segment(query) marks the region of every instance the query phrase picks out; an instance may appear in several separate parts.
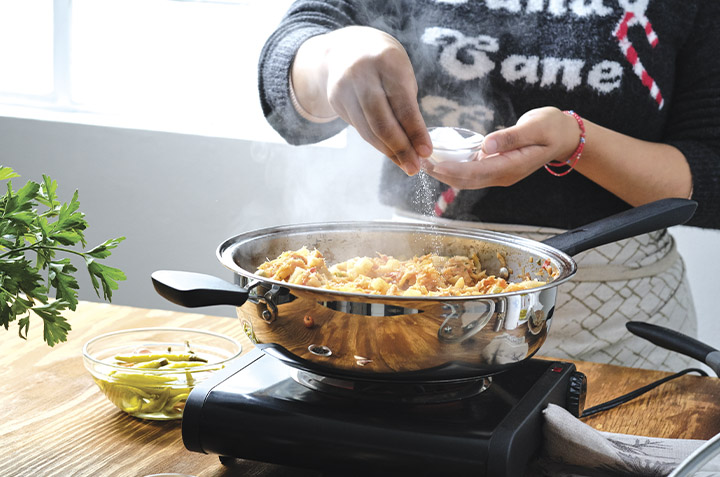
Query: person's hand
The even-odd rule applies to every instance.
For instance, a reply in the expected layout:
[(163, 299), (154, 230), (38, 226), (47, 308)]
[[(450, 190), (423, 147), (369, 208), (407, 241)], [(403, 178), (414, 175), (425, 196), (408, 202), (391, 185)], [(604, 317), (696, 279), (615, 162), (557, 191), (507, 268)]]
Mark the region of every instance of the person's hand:
[[(366, 141), (391, 159), (409, 175), (417, 173), (420, 168), (420, 157), (428, 157), (432, 150), (431, 141), (417, 102), (417, 85), (412, 66), (406, 52), (400, 43), (391, 36), (377, 29), (353, 26), (344, 28), (308, 39), (298, 51), (292, 72), (296, 95), (303, 108), (310, 104), (316, 113), (327, 114), (329, 108), (357, 130)], [(321, 83), (325, 81), (324, 88), (308, 84), (313, 78)]]
[(482, 150), (477, 160), (464, 163), (444, 162), (437, 165), (425, 164), (427, 172), (438, 180), (458, 189), (476, 189), (495, 186), (509, 186), (523, 179), (550, 161), (566, 161), (579, 145), (580, 131), (576, 120), (555, 107), (545, 107), (529, 111), (519, 118), (516, 125), (488, 134), (485, 139)]

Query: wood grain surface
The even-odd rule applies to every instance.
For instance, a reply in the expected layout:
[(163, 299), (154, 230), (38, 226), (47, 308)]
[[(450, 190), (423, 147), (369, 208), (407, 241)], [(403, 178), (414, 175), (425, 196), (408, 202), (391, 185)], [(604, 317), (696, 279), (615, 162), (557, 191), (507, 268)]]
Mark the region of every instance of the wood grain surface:
[[(76, 312), (66, 315), (73, 328), (67, 341), (50, 348), (42, 340), (42, 321), (34, 316), (28, 342), (18, 338), (16, 327), (0, 331), (0, 349), (4, 358), (0, 373), (2, 400), (0, 414), (0, 476), (116, 476), (141, 477), (152, 473), (173, 472), (199, 476), (301, 476), (320, 475), (315, 472), (240, 460), (224, 467), (216, 456), (193, 453), (186, 450), (182, 444), (179, 421), (156, 422), (133, 418), (118, 410), (102, 395), (82, 363), (82, 345), (91, 338), (110, 331), (139, 327), (166, 326), (206, 329), (232, 336), (242, 342), (246, 352), (252, 346), (242, 332), (237, 320), (198, 314), (143, 309), (98, 303), (82, 302)], [(616, 409), (585, 419), (587, 423), (600, 430), (658, 437), (707, 439), (720, 430), (720, 381), (715, 378), (684, 376)], [(668, 374), (590, 363), (575, 363), (589, 377), (588, 407), (607, 400)]]

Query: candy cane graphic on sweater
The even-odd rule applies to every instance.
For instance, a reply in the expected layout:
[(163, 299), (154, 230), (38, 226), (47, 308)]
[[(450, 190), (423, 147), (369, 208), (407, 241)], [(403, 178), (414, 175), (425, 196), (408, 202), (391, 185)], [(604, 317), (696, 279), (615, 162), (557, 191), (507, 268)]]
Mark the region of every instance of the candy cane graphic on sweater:
[[(613, 35), (617, 38), (621, 51), (632, 66), (634, 71), (644, 86), (648, 88), (651, 96), (658, 103), (658, 109), (663, 109), (664, 101), (659, 86), (647, 71), (640, 60), (637, 52), (628, 38), (628, 28), (638, 25), (644, 29), (648, 43), (654, 48), (659, 43), (659, 39), (650, 22), (644, 13), (648, 2), (640, 0), (629, 5), (634, 11), (626, 11), (622, 19), (614, 30)], [(435, 215), (440, 217), (444, 214), (448, 207), (456, 198), (461, 189), (450, 187), (440, 194), (434, 208)]]
[(455, 199), (460, 190), (456, 188), (450, 187), (441, 193), (435, 205), (434, 210), (434, 214), (438, 217), (442, 217), (447, 208)]
[(628, 31), (631, 26), (639, 25), (644, 29), (647, 40), (653, 48), (658, 44), (659, 39), (647, 17), (643, 13), (641, 15), (628, 11), (619, 23), (613, 33), (617, 39), (621, 50), (626, 58), (632, 64), (634, 73), (640, 78), (643, 85), (649, 89), (651, 97), (658, 103), (658, 109), (662, 109), (664, 102), (660, 89), (655, 81), (649, 74), (639, 59), (637, 52), (628, 38)]

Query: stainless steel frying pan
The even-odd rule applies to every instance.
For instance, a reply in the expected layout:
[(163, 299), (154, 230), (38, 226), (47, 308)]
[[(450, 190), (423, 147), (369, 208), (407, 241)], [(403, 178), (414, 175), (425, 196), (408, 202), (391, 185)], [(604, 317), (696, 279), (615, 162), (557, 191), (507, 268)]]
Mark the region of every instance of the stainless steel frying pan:
[[(686, 222), (694, 212), (697, 203), (681, 199), (664, 199), (593, 223), (540, 242), (496, 232), (462, 229), (423, 224), (379, 222), (341, 222), (270, 227), (237, 235), (222, 243), (216, 252), (220, 262), (234, 272), (235, 284), (214, 277), (187, 272), (157, 271), (152, 277), (157, 292), (174, 303), (190, 307), (224, 304), (236, 306), (241, 325), (254, 343), (265, 351), (295, 367), (329, 376), (351, 379), (427, 382), (466, 380), (500, 372), (533, 356), (545, 341), (553, 316), (558, 287), (574, 275), (578, 266), (570, 256), (593, 247)], [(546, 260), (558, 271), (556, 279), (544, 286), (524, 291), (467, 297), (402, 297), (341, 292), (285, 283), (264, 278), (254, 273), (262, 262), (303, 246), (320, 250), (330, 264), (357, 256), (372, 256), (379, 252), (402, 259), (433, 252), (443, 255), (477, 255), (489, 274), (499, 274), (503, 265), (500, 254), (511, 273), (509, 280), (529, 272), (532, 277)]]

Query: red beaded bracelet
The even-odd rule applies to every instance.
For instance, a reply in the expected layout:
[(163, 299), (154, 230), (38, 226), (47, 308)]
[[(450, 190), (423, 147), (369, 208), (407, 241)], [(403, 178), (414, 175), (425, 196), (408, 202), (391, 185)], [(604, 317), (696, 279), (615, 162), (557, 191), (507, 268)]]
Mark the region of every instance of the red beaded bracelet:
[[(583, 120), (578, 114), (571, 110), (562, 111), (575, 118), (581, 131), (579, 143), (576, 149), (570, 157), (570, 158), (563, 162), (561, 161), (551, 161), (545, 165), (545, 169), (554, 176), (561, 177), (567, 175), (576, 165), (583, 151), (585, 143), (585, 136), (586, 132)], [(558, 172), (551, 169), (551, 167), (568, 167), (564, 171)]]

